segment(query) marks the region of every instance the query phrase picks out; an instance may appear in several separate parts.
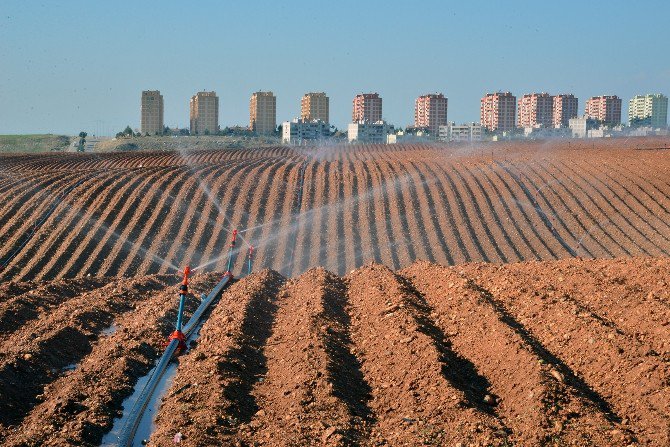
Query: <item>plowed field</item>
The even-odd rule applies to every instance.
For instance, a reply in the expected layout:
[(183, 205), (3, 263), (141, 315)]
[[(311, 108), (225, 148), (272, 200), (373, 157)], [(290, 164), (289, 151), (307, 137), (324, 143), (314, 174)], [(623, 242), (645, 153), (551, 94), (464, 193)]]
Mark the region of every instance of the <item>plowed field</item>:
[[(622, 260), (562, 260), (503, 265), (471, 264), (449, 267), (420, 262), (396, 272), (377, 264), (368, 264), (342, 277), (317, 267), (291, 280), (269, 269), (243, 278), (226, 290), (202, 329), (198, 343), (179, 359), (178, 373), (157, 411), (157, 427), (148, 445), (170, 446), (177, 431), (183, 434), (182, 445), (487, 445), (666, 446), (670, 440), (670, 328), (669, 259), (634, 258)], [(2, 334), (2, 446), (97, 445), (138, 377), (147, 371), (169, 331), (175, 308), (174, 278), (153, 276), (127, 281), (52, 282), (31, 293), (20, 283), (5, 289), (4, 309), (39, 295), (59, 295), (62, 287), (76, 292), (54, 301)], [(216, 274), (197, 275), (193, 281), (194, 293), (212, 286)]]
[[(479, 146), (377, 146), (93, 154), (0, 155), (0, 446), (99, 445), (137, 382), (152, 367), (174, 325), (177, 303), (178, 266), (189, 264), (196, 270), (190, 293), (208, 292), (227, 268), (230, 229), (241, 230), (230, 270), (240, 278), (225, 290), (190, 349), (178, 359), (177, 374), (156, 411), (156, 426), (148, 445), (169, 446), (179, 431), (183, 445), (307, 445), (588, 446), (670, 446), (670, 156), (665, 139), (636, 139), (593, 142), (492, 144)], [(247, 244), (255, 245), (254, 273), (245, 277)], [(190, 297), (187, 318), (199, 300)]]
[[(292, 276), (319, 265), (341, 275), (371, 260), (397, 270), (419, 259), (449, 265), (472, 261), (501, 262), (560, 259), (570, 257), (666, 256), (670, 251), (670, 158), (663, 148), (668, 140), (633, 139), (597, 143), (570, 143), (505, 145), (501, 143), (475, 148), (431, 146), (376, 146), (174, 152), (0, 156), (0, 267), (0, 279), (33, 280), (76, 277), (89, 274), (97, 276), (133, 276), (171, 272), (185, 262), (213, 271), (226, 270), (225, 252), (231, 227), (240, 229), (242, 237), (257, 248), (256, 266)], [(242, 270), (246, 245), (241, 243), (234, 271)]]

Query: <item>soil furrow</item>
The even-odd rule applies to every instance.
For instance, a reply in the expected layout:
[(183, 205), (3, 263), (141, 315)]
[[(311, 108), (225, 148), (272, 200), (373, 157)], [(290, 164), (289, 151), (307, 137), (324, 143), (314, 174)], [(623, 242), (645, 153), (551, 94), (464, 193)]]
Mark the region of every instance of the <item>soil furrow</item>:
[[(629, 244), (624, 245), (622, 240), (626, 239), (632, 243), (634, 248), (636, 246), (633, 240), (619, 229), (614, 220), (618, 213), (615, 209), (613, 215), (609, 216), (595, 200), (591, 193), (594, 193), (593, 188), (589, 183), (586, 188), (575, 180), (560, 167), (565, 165), (557, 163), (552, 163), (544, 169), (551, 169), (561, 177), (565, 179), (565, 189), (569, 190), (567, 183), (574, 185), (575, 189), (584, 195), (584, 202), (592, 206), (586, 207), (580, 203), (581, 208), (584, 209), (589, 218), (594, 222), (586, 233), (580, 237), (580, 241), (583, 243), (582, 237), (594, 237), (593, 230), (597, 228), (613, 242), (613, 245), (619, 249), (619, 253), (614, 253), (615, 257), (622, 254), (626, 256), (631, 256), (631, 253)], [(619, 234), (616, 236), (610, 233), (612, 230)], [(575, 250), (579, 255), (579, 249)], [(598, 216), (597, 220), (594, 211)]]
[[(4, 225), (0, 223), (0, 261), (5, 261), (9, 255), (15, 251), (20, 244), (24, 242), (27, 235), (36, 229), (37, 222), (45, 213), (53, 208), (54, 202), (64, 191), (77, 181), (75, 176), (57, 176), (55, 180), (50, 179), (47, 187), (36, 186), (24, 195), (19, 195), (15, 197), (23, 206), (17, 204), (4, 212), (0, 211), (0, 215), (8, 219)], [(40, 193), (33, 195), (34, 189), (41, 188)], [(13, 198), (15, 195), (10, 193)]]
[[(570, 256), (574, 256), (576, 255), (574, 251), (556, 230), (546, 213), (542, 210), (530, 191), (518, 174), (513, 172), (510, 168), (511, 163), (502, 164), (498, 163), (518, 185), (525, 196), (527, 203), (530, 203), (537, 215), (543, 223), (547, 230), (551, 233), (553, 237)], [(565, 256), (560, 254), (560, 248), (551, 249), (546, 243), (545, 246), (552, 256), (556, 258), (563, 257)], [(527, 217), (527, 213), (524, 210), (523, 214)], [(539, 234), (535, 234), (540, 238)], [(527, 220), (530, 223), (529, 217)]]
[(14, 332), (10, 345), (0, 353), (0, 398), (4, 403), (4, 409), (0, 416), (0, 424), (12, 425), (20, 421), (25, 415), (39, 400), (39, 396), (45, 385), (55, 380), (92, 351), (92, 344), (100, 335), (103, 330), (111, 325), (117, 316), (130, 311), (147, 298), (146, 290), (158, 290), (162, 285), (157, 279), (150, 279), (111, 284), (100, 289), (67, 300), (44, 316), (22, 330)]
[[(538, 175), (545, 182), (541, 188), (551, 185), (551, 190), (560, 201), (565, 204), (567, 211), (566, 215), (573, 216), (574, 220), (578, 223), (579, 228), (574, 227), (577, 240), (574, 248), (575, 252), (578, 256), (584, 251), (601, 256), (614, 257), (617, 254), (612, 250), (617, 249), (622, 253), (623, 251), (616, 240), (608, 233), (604, 231), (599, 221), (595, 219), (587, 205), (586, 200), (582, 201), (575, 194), (561, 179), (564, 175), (551, 166), (552, 170), (544, 164), (540, 166), (543, 172), (538, 171)], [(600, 251), (595, 248), (587, 248), (585, 244), (590, 240), (584, 240), (595, 228), (599, 228), (603, 233), (613, 244), (607, 244), (599, 239), (590, 239), (600, 247)], [(560, 190), (555, 186), (560, 186)], [(577, 192), (582, 192), (577, 188)]]
[[(576, 233), (577, 229), (582, 232), (586, 232), (588, 229), (567, 203), (563, 195), (558, 193), (555, 186), (565, 187), (554, 177), (553, 180), (547, 180), (539, 171), (534, 168), (532, 164), (527, 163), (522, 170), (518, 165), (513, 165), (518, 171), (522, 171), (524, 176), (535, 191), (534, 198), (534, 202), (539, 204), (538, 195), (543, 203), (545, 208), (549, 210), (562, 227), (564, 232), (569, 235), (575, 255), (578, 255), (576, 248), (579, 241)], [(593, 253), (585, 246), (580, 247), (590, 257), (594, 257)], [(595, 241), (600, 245), (601, 249), (611, 255), (600, 241)], [(535, 176), (538, 180), (533, 180)]]
[[(576, 179), (584, 182), (587, 186), (586, 190), (592, 190), (600, 198), (604, 208), (603, 213), (613, 219), (617, 216), (624, 224), (617, 223), (616, 226), (626, 237), (632, 243), (631, 253), (641, 252), (645, 255), (654, 255), (648, 251), (650, 250), (658, 252), (657, 248), (653, 242), (650, 242), (647, 236), (641, 232), (637, 225), (633, 224), (631, 220), (636, 214), (624, 212), (624, 208), (620, 208), (612, 201), (618, 198), (611, 188), (604, 182), (600, 180), (593, 170), (590, 177), (603, 185), (603, 187), (597, 187), (594, 181), (587, 179), (577, 172), (574, 167), (570, 166), (573, 163), (562, 162), (562, 168), (572, 173), (570, 177), (574, 182)], [(618, 200), (631, 211), (632, 211), (623, 200)]]
[(511, 440), (518, 445), (547, 445), (551, 444), (580, 445), (607, 445), (611, 432), (619, 429), (600, 408), (582, 395), (579, 389), (573, 389), (562, 381), (542, 348), (538, 349), (515, 330), (478, 289), (476, 285), (453, 269), (421, 263), (404, 270), (402, 274), (411, 281), (419, 300), (424, 300), (436, 319), (435, 323), (449, 338), (454, 350), (461, 354), (475, 365), (476, 369), (491, 382), (491, 394), (485, 397), (485, 402), (496, 407), (512, 431)]
[(182, 444), (186, 446), (219, 445), (231, 445), (250, 429), (249, 422), (259, 409), (251, 391), (266, 372), (266, 360), (263, 350), (270, 335), (277, 306), (277, 295), (285, 279), (275, 272), (266, 270), (239, 281), (226, 290), (209, 318), (202, 328), (197, 345), (186, 355), (180, 358), (180, 367), (171, 387), (164, 398), (156, 418), (156, 429), (150, 440), (152, 446), (171, 446), (177, 430), (184, 435)]
[[(62, 277), (71, 277), (81, 274), (89, 273), (83, 268), (86, 264), (97, 245), (103, 243), (105, 234), (108, 232), (116, 217), (119, 209), (131, 192), (140, 187), (141, 183), (147, 183), (150, 176), (138, 175), (138, 172), (133, 172), (128, 180), (125, 178), (117, 185), (105, 191), (103, 202), (94, 210), (88, 218), (92, 225), (83, 235), (82, 233), (83, 238), (77, 243), (71, 256), (62, 266)], [(152, 169), (151, 171), (155, 173), (161, 172), (161, 169)]]
[[(257, 206), (258, 211), (252, 212), (253, 220), (252, 219), (254, 229), (244, 237), (248, 237), (256, 249), (260, 248), (263, 235), (268, 233), (266, 223), (276, 219), (275, 214), (268, 214), (272, 207), (269, 204), (272, 197), (272, 191), (277, 188), (275, 183), (278, 176), (282, 178), (290, 166), (286, 161), (281, 160), (277, 160), (269, 172), (267, 181), (262, 183), (262, 188), (254, 201), (254, 206)], [(260, 253), (257, 251), (254, 260), (254, 264), (260, 265), (264, 265), (263, 259), (266, 249), (263, 249)], [(263, 227), (258, 226), (263, 225)]]
[(456, 213), (452, 212), (451, 199), (447, 194), (446, 189), (452, 190), (448, 188), (445, 189), (444, 183), (438, 175), (437, 170), (433, 170), (430, 163), (423, 163), (428, 175), (437, 180), (431, 184), (437, 191), (437, 196), (440, 200), (440, 208), (444, 213), (442, 217), (444, 219), (443, 224), (449, 228), (451, 232), (453, 240), (452, 244), (458, 247), (460, 254), (454, 249), (453, 259), (453, 263), (467, 262), (469, 259), (468, 249), (464, 242), (464, 238), (461, 234), (460, 226), (456, 220)]
[[(133, 200), (129, 202), (129, 206), (121, 216), (113, 229), (116, 240), (98, 270), (107, 276), (136, 274), (137, 273), (128, 269), (132, 266), (137, 266), (143, 260), (151, 256), (147, 256), (149, 241), (154, 241), (158, 225), (163, 223), (170, 210), (170, 206), (166, 203), (171, 197), (172, 191), (181, 187), (187, 179), (187, 169), (180, 167), (172, 170), (169, 175), (165, 175), (156, 186), (147, 184), (143, 190), (134, 192), (132, 196)], [(153, 192), (147, 201), (146, 195), (151, 191)]]
[[(496, 164), (490, 166), (490, 171), (494, 177), (498, 180), (507, 193), (505, 199), (512, 202), (511, 208), (515, 213), (515, 221), (520, 223), (523, 227), (526, 234), (533, 239), (533, 245), (538, 253), (540, 253), (538, 259), (557, 259), (558, 257), (556, 253), (561, 251), (561, 247), (556, 246), (557, 241), (553, 237), (554, 235), (546, 221), (546, 216), (536, 209), (527, 199), (532, 197), (527, 188), (515, 179), (515, 177), (505, 163), (496, 162)], [(534, 218), (535, 214), (544, 225), (538, 225)], [(533, 211), (532, 215), (529, 211), (529, 206)], [(541, 232), (548, 237), (543, 237), (540, 233)], [(543, 226), (546, 231), (543, 231)]]
[(424, 219), (422, 211), (430, 213), (431, 209), (427, 208), (426, 202), (420, 200), (418, 192), (417, 183), (415, 178), (417, 170), (415, 165), (407, 162), (399, 163), (398, 169), (391, 167), (391, 171), (395, 174), (396, 178), (407, 178), (406, 184), (397, 185), (396, 189), (400, 189), (401, 200), (399, 208), (400, 212), (407, 216), (408, 231), (413, 231), (417, 233), (413, 236), (416, 242), (410, 245), (411, 250), (409, 251), (412, 261), (419, 259), (435, 262), (435, 257), (427, 228), (426, 226), (430, 219)]
[[(473, 168), (463, 164), (463, 169), (460, 175), (466, 183), (468, 189), (474, 192), (475, 201), (480, 204), (480, 208), (485, 209), (485, 214), (488, 216), (487, 225), (493, 227), (492, 231), (498, 247), (504, 253), (501, 257), (503, 262), (522, 261), (523, 257), (517, 246), (513, 242), (505, 226), (501, 221), (501, 217), (497, 212), (490, 193), (482, 184), (482, 179), (473, 173)], [(483, 206), (482, 202), (486, 203), (486, 207)], [(495, 226), (489, 224), (492, 222), (495, 223)], [(504, 239), (505, 243), (501, 243)], [(477, 186), (470, 186), (472, 184)]]
[(82, 273), (91, 274), (99, 273), (104, 263), (112, 253), (115, 248), (117, 242), (126, 243), (122, 232), (127, 231), (127, 224), (132, 214), (139, 206), (141, 198), (146, 196), (152, 185), (161, 186), (161, 177), (165, 182), (171, 176), (167, 175), (172, 172), (172, 168), (157, 168), (147, 172), (138, 173), (136, 181), (128, 184), (128, 186), (119, 191), (112, 206), (108, 207), (98, 221), (97, 228), (92, 237), (87, 243), (78, 263), (82, 267), (78, 268)]
[(489, 384), (476, 371), (473, 365), (453, 352), (443, 333), (431, 323), (424, 311), (393, 273), (385, 267), (371, 264), (347, 275), (351, 317), (351, 335), (365, 380), (371, 388), (371, 396), (368, 404), (376, 421), (370, 432), (370, 444), (387, 443), (393, 445), (417, 445), (422, 443), (447, 445), (475, 443), (493, 445), (504, 445), (508, 436), (507, 431), (490, 407), (483, 403)]
[(29, 322), (44, 316), (48, 312), (64, 302), (81, 294), (106, 285), (112, 280), (104, 278), (67, 280), (61, 283), (55, 284), (48, 283), (41, 286), (35, 283), (21, 283), (11, 289), (4, 291), (0, 291), (7, 298), (0, 303), (0, 350), (5, 351), (4, 343), (12, 343), (11, 334)]
[[(35, 218), (33, 230), (26, 235), (27, 240), (19, 242), (16, 249), (16, 254), (8, 265), (5, 274), (18, 280), (23, 281), (35, 279), (34, 274), (30, 270), (31, 263), (36, 260), (39, 262), (41, 253), (52, 248), (49, 244), (54, 239), (54, 235), (67, 227), (71, 210), (67, 205), (72, 201), (87, 195), (86, 188), (88, 183), (95, 184), (94, 175), (87, 175), (72, 183), (65, 189), (61, 191), (53, 199), (49, 208)], [(46, 249), (42, 247), (46, 244)]]
[[(102, 200), (101, 193), (111, 185), (117, 183), (118, 179), (123, 178), (123, 173), (117, 172), (104, 178), (98, 178), (89, 185), (84, 186), (84, 192), (77, 196), (64, 197), (59, 207), (66, 209), (68, 214), (64, 214), (57, 227), (46, 237), (42, 239), (42, 244), (50, 250), (42, 255), (26, 260), (23, 269), (19, 274), (26, 279), (43, 278), (41, 277), (56, 278), (62, 266), (54, 264), (60, 259), (71, 257), (73, 245), (65, 246), (71, 241), (87, 229), (79, 229), (80, 222), (84, 221), (84, 226), (90, 223), (87, 218), (90, 208), (94, 207)], [(44, 224), (48, 225), (49, 221)]]
[[(114, 331), (99, 338), (93, 345), (91, 351), (74, 370), (70, 371), (46, 386), (38, 403), (18, 426), (8, 434), (3, 444), (8, 446), (75, 445), (99, 445), (104, 434), (110, 430), (114, 419), (121, 413), (123, 400), (130, 395), (137, 380), (148, 372), (163, 349), (168, 333), (173, 329), (176, 309), (174, 277), (150, 277), (133, 282), (143, 281), (148, 287), (139, 287), (138, 292), (148, 295), (132, 312), (124, 314), (114, 320)], [(206, 290), (214, 284), (217, 278), (214, 274), (192, 278), (192, 290)], [(184, 311), (188, 317), (194, 309), (196, 300), (190, 299)]]
[[(594, 172), (598, 172), (608, 180), (608, 182), (604, 181), (597, 176), (593, 176), (601, 184), (605, 187), (600, 189), (607, 189), (618, 202), (623, 204), (629, 212), (624, 214), (631, 217), (625, 220), (632, 226), (640, 236), (647, 240), (650, 245), (652, 245), (651, 250), (657, 252), (651, 254), (668, 256), (668, 252), (663, 247), (667, 246), (670, 241), (666, 234), (670, 229), (670, 225), (660, 216), (655, 216), (658, 210), (652, 211), (646, 203), (642, 201), (623, 184), (615, 178), (608, 174), (607, 170), (612, 168), (608, 165), (604, 165), (603, 168), (599, 168), (588, 162), (587, 166)], [(661, 223), (664, 228), (659, 231), (650, 221), (652, 216), (657, 218), (653, 219)], [(650, 229), (649, 233), (640, 231), (640, 227)], [(641, 222), (642, 226), (629, 220), (634, 219)], [(644, 217), (641, 213), (645, 211), (648, 217)], [(620, 193), (615, 189), (616, 187), (624, 193)], [(627, 199), (635, 203), (631, 204), (628, 203)], [(669, 217), (666, 212), (665, 219)], [(650, 233), (656, 234), (653, 237)]]
[(544, 281), (539, 276), (528, 271), (516, 272), (513, 266), (505, 266), (490, 268), (485, 266), (471, 267), (466, 266), (464, 271), (485, 291), (491, 302), (497, 305), (502, 313), (532, 340), (545, 347), (554, 357), (551, 363), (558, 366), (558, 371), (566, 382), (579, 389), (606, 412), (610, 412), (613, 419), (632, 431), (642, 442), (654, 445), (663, 445), (670, 442), (670, 402), (665, 398), (668, 388), (667, 378), (670, 374), (670, 366), (624, 335), (601, 318), (590, 312), (585, 312), (570, 297), (558, 292), (555, 283), (564, 281), (560, 276)]
[[(325, 445), (350, 445), (359, 442), (362, 434), (364, 418), (368, 412), (364, 402), (359, 400), (366, 395), (365, 385), (354, 365), (341, 363), (353, 360), (345, 344), (347, 333), (342, 321), (346, 287), (342, 280), (322, 269), (313, 269), (287, 284), (280, 293), (281, 299), (272, 333), (264, 350), (267, 361), (267, 371), (263, 380), (254, 387), (253, 393), (260, 408), (249, 424), (250, 432), (245, 434), (250, 444), (275, 445), (279, 438), (285, 445), (308, 445), (319, 439)], [(350, 382), (345, 379), (343, 368), (352, 373)]]

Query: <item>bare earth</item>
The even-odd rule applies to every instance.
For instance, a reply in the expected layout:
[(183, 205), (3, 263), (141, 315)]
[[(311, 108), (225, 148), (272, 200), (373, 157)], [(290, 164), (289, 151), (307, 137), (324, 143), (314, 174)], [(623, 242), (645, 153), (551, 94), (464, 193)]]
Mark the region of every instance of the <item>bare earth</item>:
[[(226, 269), (225, 250), (231, 227), (244, 231), (243, 237), (257, 248), (256, 266), (293, 276), (319, 265), (341, 275), (372, 260), (398, 270), (420, 259), (447, 265), (469, 262), (507, 262), (560, 259), (574, 257), (667, 256), (670, 251), (670, 152), (664, 149), (669, 139), (633, 139), (592, 142), (499, 143), (475, 147), (413, 146), (378, 146), (299, 148), (270, 148), (210, 151), (0, 156), (0, 263), (6, 264), (0, 279), (21, 280), (69, 278), (90, 274), (97, 276), (129, 276), (173, 272), (187, 261), (193, 266), (210, 262), (205, 269), (218, 272)], [(235, 265), (236, 272), (243, 268), (244, 252)]]
[[(293, 445), (666, 446), (670, 444), (670, 218), (670, 161), (662, 140), (632, 140), (550, 146), (541, 143), (450, 148), (435, 146), (233, 150), (90, 155), (0, 156), (0, 263), (8, 260), (0, 275), (0, 444), (10, 446), (99, 445), (138, 380), (158, 358), (174, 322), (177, 299), (176, 265), (205, 264), (193, 278), (192, 294), (208, 291), (225, 270), (228, 229), (235, 227), (258, 249), (253, 275), (242, 277), (225, 291), (191, 349), (180, 357), (177, 375), (157, 412), (157, 427), (148, 445), (170, 446), (177, 431), (184, 435), (181, 445)], [(242, 240), (232, 272), (243, 273), (246, 246)]]

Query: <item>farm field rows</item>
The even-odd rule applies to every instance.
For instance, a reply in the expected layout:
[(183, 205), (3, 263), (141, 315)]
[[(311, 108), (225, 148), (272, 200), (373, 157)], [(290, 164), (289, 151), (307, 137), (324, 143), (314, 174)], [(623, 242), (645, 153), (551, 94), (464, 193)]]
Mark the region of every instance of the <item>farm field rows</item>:
[[(271, 268), (291, 277), (319, 265), (340, 275), (371, 260), (397, 270), (419, 259), (447, 265), (476, 261), (501, 263), (574, 257), (665, 256), (670, 252), (669, 160), (660, 141), (642, 140), (651, 150), (612, 147), (544, 146), (537, 144), (447, 148), (438, 146), (378, 146), (176, 152), (2, 156), (0, 167), (0, 278), (23, 281), (84, 276), (132, 276), (171, 272), (185, 262), (213, 271), (225, 270), (227, 241), (231, 228), (238, 228), (244, 241), (255, 246), (257, 268)], [(246, 247), (243, 242), (234, 268), (242, 269)]]
[[(498, 265), (474, 263), (448, 267), (420, 261), (396, 272), (378, 264), (368, 264), (342, 277), (316, 267), (291, 280), (268, 269), (240, 279), (225, 291), (202, 330), (198, 343), (179, 359), (178, 373), (157, 410), (156, 429), (148, 445), (169, 446), (177, 430), (184, 435), (182, 445), (304, 445), (315, 439), (326, 445), (580, 445), (667, 445), (669, 439), (670, 308), (668, 259), (635, 258), (614, 260), (567, 260)], [(63, 289), (76, 291), (46, 305), (36, 315), (27, 315), (2, 334), (1, 396), (11, 410), (2, 413), (2, 445), (97, 445), (139, 376), (145, 373), (163, 344), (174, 317), (176, 276), (152, 276), (128, 280), (60, 280), (44, 283), (37, 292), (31, 284), (16, 283), (4, 289), (3, 314), (34, 294), (59, 296)], [(192, 284), (195, 295), (213, 285), (217, 274), (196, 274)]]
[[(152, 368), (175, 324), (179, 270), (189, 264), (194, 272), (185, 318), (228, 268), (238, 278), (221, 296), (188, 352), (178, 358), (177, 374), (155, 410), (156, 426), (148, 445), (173, 445), (174, 434), (182, 432), (184, 445), (481, 445), (667, 446), (670, 442), (670, 257), (670, 163), (667, 139), (650, 139), (484, 144), (480, 146), (411, 145), (237, 149), (90, 154), (0, 155), (0, 440), (1, 446), (100, 445), (138, 380)], [(247, 275), (249, 244), (254, 244), (253, 274)], [(239, 231), (231, 259), (228, 254), (232, 228)]]

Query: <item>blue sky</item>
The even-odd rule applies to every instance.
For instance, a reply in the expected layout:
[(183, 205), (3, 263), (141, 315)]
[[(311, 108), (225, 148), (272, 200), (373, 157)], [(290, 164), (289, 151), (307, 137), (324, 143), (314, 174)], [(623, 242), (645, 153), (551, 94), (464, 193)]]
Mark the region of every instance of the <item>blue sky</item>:
[(580, 98), (580, 114), (589, 95), (616, 94), (624, 99), (624, 114), (629, 97), (639, 93), (658, 92), (670, 95), (670, 1), (434, 1), (400, 2), (392, 1), (284, 2), (262, 1), (231, 2), (217, 1), (30, 1), (2, 0), (0, 11), (0, 133), (76, 133), (80, 130), (115, 132), (128, 125), (139, 127), (140, 91), (159, 88), (164, 96), (166, 125), (188, 125), (188, 99), (198, 90), (216, 90), (220, 98), (220, 125), (247, 124), (249, 95), (259, 89), (276, 92), (278, 122), (298, 116), (300, 96), (307, 91), (326, 91), (331, 100), (331, 122), (342, 129), (349, 122), (353, 95), (374, 90), (382, 95), (385, 120), (404, 127), (413, 120), (413, 100), (422, 93), (443, 92), (449, 99), (449, 119), (461, 122), (479, 119), (479, 99), (486, 91), (509, 90), (518, 96), (531, 91), (572, 92)]

